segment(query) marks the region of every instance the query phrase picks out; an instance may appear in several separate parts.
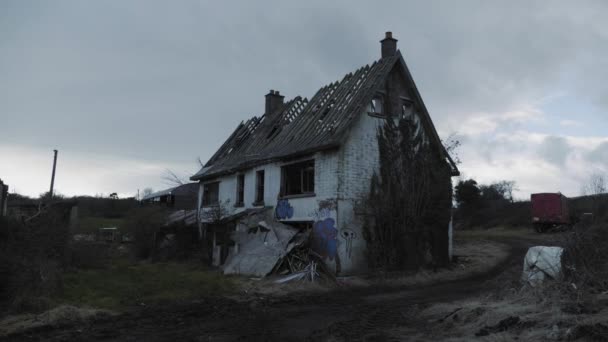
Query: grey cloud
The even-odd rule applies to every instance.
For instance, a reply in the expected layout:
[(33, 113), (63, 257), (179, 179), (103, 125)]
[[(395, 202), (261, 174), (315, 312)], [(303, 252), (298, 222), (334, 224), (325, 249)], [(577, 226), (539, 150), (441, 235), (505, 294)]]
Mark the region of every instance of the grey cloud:
[[(240, 121), (263, 112), (263, 95), (270, 89), (278, 89), (287, 96), (312, 96), (318, 88), (379, 57), (379, 42), (385, 30), (392, 30), (439, 130), (455, 132), (465, 116), (480, 112), (503, 112), (566, 86), (573, 97), (586, 98), (608, 108), (601, 100), (608, 91), (608, 70), (602, 61), (608, 53), (607, 26), (602, 15), (608, 8), (608, 3), (591, 0), (583, 3), (531, 1), (487, 2), (482, 0), (418, 2), (387, 1), (382, 3), (343, 1), (245, 1), (235, 2), (122, 0), (90, 2), (64, 0), (51, 2), (0, 1), (0, 101), (2, 105), (0, 135), (7, 142), (40, 148), (55, 147), (157, 161), (191, 163), (198, 155), (205, 161)], [(501, 149), (499, 140), (464, 148), (485, 148), (488, 158)], [(559, 157), (552, 156), (553, 163), (562, 161)]]
[(558, 166), (562, 166), (564, 165), (568, 155), (571, 151), (571, 147), (565, 138), (557, 136), (547, 136), (543, 141), (538, 148), (538, 153), (540, 157), (545, 160)]
[(606, 168), (608, 169), (608, 142), (604, 142), (599, 145), (589, 153), (588, 153), (587, 157), (590, 162), (602, 165)]

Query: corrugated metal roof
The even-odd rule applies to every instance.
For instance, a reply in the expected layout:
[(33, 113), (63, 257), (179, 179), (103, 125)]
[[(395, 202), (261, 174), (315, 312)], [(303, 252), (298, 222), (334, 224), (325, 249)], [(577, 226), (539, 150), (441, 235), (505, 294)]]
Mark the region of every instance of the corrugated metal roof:
[(163, 190), (144, 196), (141, 200), (148, 200), (150, 199), (168, 195), (195, 195), (198, 191), (198, 183), (189, 183), (185, 184)]
[(146, 200), (150, 199), (167, 195), (171, 194), (171, 191), (175, 188), (170, 188), (168, 189), (167, 189), (155, 192), (150, 194), (143, 197), (142, 196), (142, 200)]

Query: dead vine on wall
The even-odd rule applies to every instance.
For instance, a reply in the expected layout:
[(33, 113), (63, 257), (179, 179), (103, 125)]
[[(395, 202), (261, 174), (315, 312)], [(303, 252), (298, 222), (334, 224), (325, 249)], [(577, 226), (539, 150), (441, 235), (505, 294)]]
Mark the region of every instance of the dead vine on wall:
[(432, 146), (425, 142), (419, 125), (408, 119), (402, 119), (397, 123), (390, 119), (377, 133), (380, 159), (379, 173), (372, 177), (369, 196), (362, 201), (365, 214), (364, 227), (364, 237), (367, 242), (370, 266), (376, 269), (399, 270), (420, 268), (426, 264), (443, 265), (448, 263), (448, 227), (450, 216), (452, 190), (449, 165)]

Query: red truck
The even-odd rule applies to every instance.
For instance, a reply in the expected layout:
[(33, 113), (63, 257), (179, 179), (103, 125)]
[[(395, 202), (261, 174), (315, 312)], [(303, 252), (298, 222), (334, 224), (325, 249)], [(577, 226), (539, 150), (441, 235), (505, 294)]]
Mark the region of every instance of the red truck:
[(539, 232), (544, 232), (550, 229), (559, 228), (567, 228), (570, 224), (570, 216), (568, 208), (568, 199), (560, 193), (537, 193), (531, 195), (532, 222), (535, 228)]

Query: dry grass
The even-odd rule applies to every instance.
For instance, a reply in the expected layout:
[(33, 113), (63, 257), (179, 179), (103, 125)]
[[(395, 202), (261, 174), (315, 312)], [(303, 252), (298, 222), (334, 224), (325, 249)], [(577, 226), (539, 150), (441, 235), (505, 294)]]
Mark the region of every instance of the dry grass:
[(99, 317), (113, 315), (114, 313), (110, 311), (84, 308), (79, 308), (67, 305), (63, 305), (40, 314), (27, 314), (11, 316), (0, 321), (0, 336), (12, 334), (27, 330), (64, 325), (82, 322)]
[(426, 269), (413, 273), (392, 274), (388, 275), (371, 277), (346, 277), (341, 279), (342, 283), (347, 286), (417, 286), (428, 285), (441, 282), (462, 279), (478, 274), (487, 272), (506, 259), (508, 255), (508, 246), (503, 244), (484, 240), (456, 240), (454, 246), (454, 254), (457, 258), (456, 262), (446, 268), (439, 269), (435, 271), (431, 269)]
[(327, 282), (294, 281), (282, 284), (273, 283), (276, 278), (253, 279), (249, 278), (238, 278), (239, 296), (283, 296), (298, 293), (319, 293), (338, 288), (355, 288), (377, 286), (397, 287), (402, 286), (419, 286), (448, 281), (463, 279), (478, 274), (487, 272), (505, 259), (508, 255), (508, 246), (491, 241), (470, 239), (470, 240), (457, 240), (454, 245), (454, 255), (458, 256), (458, 260), (449, 267), (436, 270), (424, 269), (418, 272), (402, 273), (395, 273), (371, 276), (358, 276), (338, 277), (338, 284)]
[(305, 281), (296, 281), (280, 284), (273, 282), (278, 278), (265, 278), (261, 279), (247, 278), (239, 278), (238, 282), (239, 292), (235, 299), (248, 299), (252, 297), (280, 297), (294, 294), (295, 293), (321, 293), (329, 291), (337, 287), (334, 284)]
[[(564, 310), (568, 303), (562, 300), (556, 288), (534, 288), (524, 287), (520, 291), (500, 300), (488, 298), (479, 298), (449, 303), (438, 303), (420, 311), (418, 315), (426, 328), (412, 336), (410, 331), (395, 330), (389, 334), (398, 339), (406, 336), (409, 340), (432, 341), (436, 340), (457, 342), (468, 341), (475, 339), (482, 341), (531, 341), (562, 340), (575, 337), (577, 327), (583, 325), (606, 324), (608, 320), (608, 307), (600, 305), (597, 312), (581, 314), (569, 313)], [(509, 317), (517, 317), (519, 322), (503, 331), (490, 333), (486, 336), (476, 336), (482, 329), (495, 326)]]

